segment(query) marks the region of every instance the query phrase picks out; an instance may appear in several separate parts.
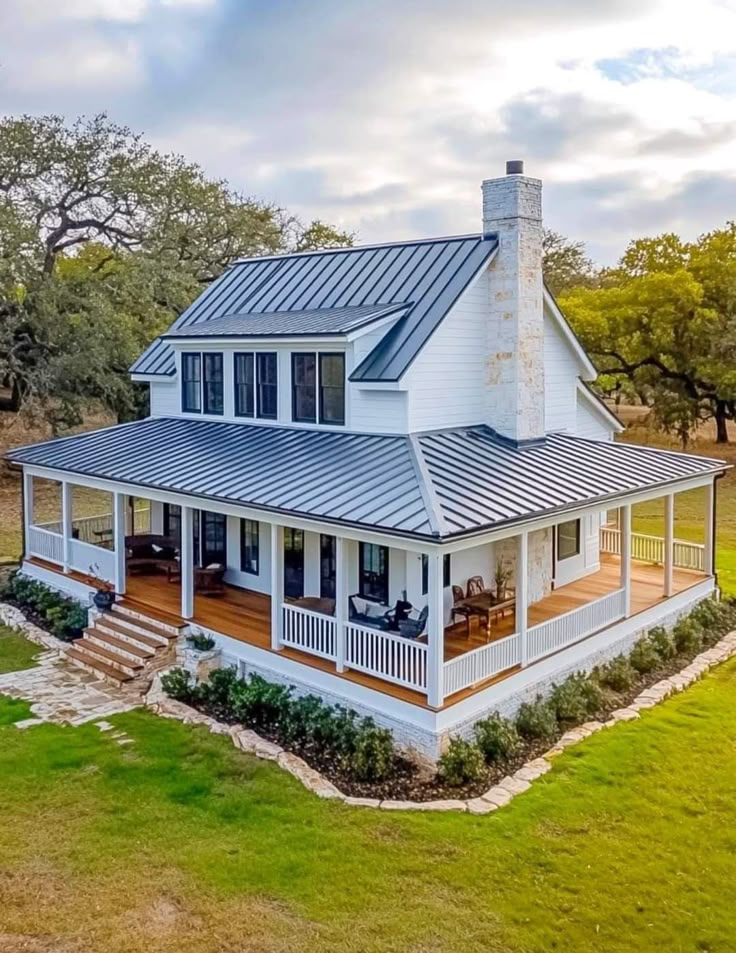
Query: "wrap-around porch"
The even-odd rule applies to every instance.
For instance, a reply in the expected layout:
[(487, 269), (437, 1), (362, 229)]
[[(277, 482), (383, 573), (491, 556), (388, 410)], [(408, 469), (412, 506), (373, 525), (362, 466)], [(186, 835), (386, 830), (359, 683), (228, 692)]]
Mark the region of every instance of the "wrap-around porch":
[[(160, 613), (218, 635), (286, 656), (416, 704), (440, 708), (666, 600), (712, 576), (712, 485), (706, 485), (705, 543), (678, 541), (674, 534), (674, 493), (665, 496), (665, 536), (653, 537), (631, 532), (631, 505), (607, 512), (592, 509), (573, 519), (536, 530), (523, 530), (490, 543), (431, 549), (387, 547), (330, 532), (311, 533), (279, 524), (206, 512), (184, 504), (169, 508), (168, 521), (162, 518), (162, 504), (151, 503), (148, 513), (138, 513), (124, 492), (112, 492), (112, 512), (91, 522), (74, 518), (71, 482), (61, 481), (62, 513), (58, 524), (37, 525), (33, 518), (33, 489), (26, 474), (26, 556), (65, 573), (110, 580), (121, 597), (154, 617)], [(259, 591), (248, 584), (248, 559), (257, 563)], [(135, 541), (148, 540), (145, 559)], [(176, 510), (175, 542), (170, 518)]]

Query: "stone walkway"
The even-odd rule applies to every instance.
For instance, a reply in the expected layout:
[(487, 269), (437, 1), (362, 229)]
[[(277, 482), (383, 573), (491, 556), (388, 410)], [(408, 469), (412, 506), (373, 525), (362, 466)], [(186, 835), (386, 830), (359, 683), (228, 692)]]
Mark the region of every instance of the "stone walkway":
[(44, 722), (60, 724), (78, 725), (103, 719), (132, 709), (141, 705), (140, 695), (109, 684), (90, 673), (69, 663), (57, 650), (40, 651), (37, 666), (27, 670), (0, 675), (0, 694), (29, 701), (33, 717), (16, 723), (16, 727), (23, 728)]

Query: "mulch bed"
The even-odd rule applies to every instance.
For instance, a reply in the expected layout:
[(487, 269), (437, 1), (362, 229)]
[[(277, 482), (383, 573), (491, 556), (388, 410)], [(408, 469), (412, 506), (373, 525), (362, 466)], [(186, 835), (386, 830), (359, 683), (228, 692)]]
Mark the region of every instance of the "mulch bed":
[[(480, 796), (508, 775), (513, 773), (529, 761), (541, 756), (567, 731), (577, 726), (571, 724), (560, 728), (555, 737), (547, 741), (536, 740), (524, 743), (515, 757), (504, 763), (489, 766), (480, 780), (463, 786), (450, 786), (428, 768), (397, 755), (392, 775), (383, 781), (370, 783), (356, 781), (344, 772), (339, 760), (324, 750), (311, 745), (300, 746), (286, 745), (276, 731), (252, 726), (263, 738), (278, 744), (300, 757), (349, 796), (393, 800), (409, 800), (421, 802), (449, 799), (467, 799)], [(646, 687), (681, 672), (703, 648), (694, 653), (679, 656), (667, 663), (663, 663), (653, 672), (638, 677), (631, 689), (620, 693), (605, 690), (606, 701), (601, 710), (590, 716), (590, 720), (606, 721), (614, 710), (628, 706)], [(207, 706), (193, 704), (194, 707), (221, 721), (229, 722), (221, 711), (208, 710)]]

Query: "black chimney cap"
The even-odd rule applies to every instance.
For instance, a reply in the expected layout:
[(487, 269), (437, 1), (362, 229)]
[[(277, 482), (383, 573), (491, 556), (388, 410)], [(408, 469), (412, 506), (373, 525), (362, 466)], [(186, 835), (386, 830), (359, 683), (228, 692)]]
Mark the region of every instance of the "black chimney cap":
[(506, 175), (523, 174), (524, 172), (524, 164), (523, 160), (508, 160), (506, 163)]

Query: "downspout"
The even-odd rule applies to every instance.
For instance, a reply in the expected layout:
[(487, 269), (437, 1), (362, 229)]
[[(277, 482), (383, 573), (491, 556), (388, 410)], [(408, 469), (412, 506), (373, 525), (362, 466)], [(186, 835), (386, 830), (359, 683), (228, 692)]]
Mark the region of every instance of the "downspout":
[(711, 541), (712, 548), (711, 557), (711, 563), (713, 570), (714, 581), (716, 589), (719, 589), (718, 574), (716, 567), (716, 560), (717, 544), (716, 540), (717, 522), (717, 495), (718, 481), (724, 478), (725, 472), (720, 472), (715, 475), (713, 483), (713, 503), (712, 518)]

